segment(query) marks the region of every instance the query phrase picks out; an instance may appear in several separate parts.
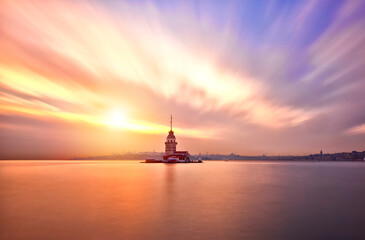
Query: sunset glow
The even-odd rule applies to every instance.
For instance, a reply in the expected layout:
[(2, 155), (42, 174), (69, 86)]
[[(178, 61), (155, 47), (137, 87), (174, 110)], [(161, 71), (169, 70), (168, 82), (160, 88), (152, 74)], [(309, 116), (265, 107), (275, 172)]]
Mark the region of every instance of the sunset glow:
[(169, 129), (169, 115), (174, 114), (174, 130), (180, 139), (180, 143), (194, 153), (203, 152), (254, 154), (299, 154), (317, 152), (321, 149), (328, 151), (350, 151), (364, 146), (365, 74), (365, 44), (365, 4), (361, 1), (300, 1), (283, 3), (276, 1), (257, 3), (253, 1), (229, 1), (225, 3), (178, 1), (16, 1), (4, 0), (0, 7), (0, 104), (1, 158), (38, 157), (36, 149), (49, 149), (43, 154), (45, 158), (95, 155), (128, 150), (142, 151), (163, 150), (163, 142)]
[(114, 111), (109, 114), (107, 124), (114, 127), (125, 127), (127, 123), (127, 118), (125, 114), (122, 112), (117, 110), (115, 111)]

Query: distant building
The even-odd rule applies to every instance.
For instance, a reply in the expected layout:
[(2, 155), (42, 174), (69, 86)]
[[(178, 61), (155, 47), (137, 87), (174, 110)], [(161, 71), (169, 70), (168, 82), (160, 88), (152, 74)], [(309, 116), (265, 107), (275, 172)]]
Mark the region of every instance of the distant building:
[(164, 160), (175, 158), (179, 160), (183, 160), (189, 162), (190, 162), (190, 153), (189, 155), (188, 151), (176, 151), (176, 146), (177, 144), (175, 135), (174, 137), (174, 133), (172, 130), (172, 116), (171, 114), (170, 125), (170, 130), (168, 135), (166, 139), (165, 146), (165, 154), (163, 157)]

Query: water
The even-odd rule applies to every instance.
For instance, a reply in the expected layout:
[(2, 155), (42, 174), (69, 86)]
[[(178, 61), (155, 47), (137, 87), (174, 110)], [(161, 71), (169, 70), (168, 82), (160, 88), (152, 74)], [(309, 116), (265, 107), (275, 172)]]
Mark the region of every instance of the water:
[(365, 239), (365, 163), (359, 162), (340, 163), (336, 162), (244, 162), (206, 162), (202, 164), (142, 164), (136, 161), (0, 161), (0, 239), (48, 239), (227, 239)]

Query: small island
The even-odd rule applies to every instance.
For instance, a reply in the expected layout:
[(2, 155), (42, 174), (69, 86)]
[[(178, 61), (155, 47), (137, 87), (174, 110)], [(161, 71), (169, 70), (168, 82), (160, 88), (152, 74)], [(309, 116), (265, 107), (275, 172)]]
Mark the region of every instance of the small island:
[(171, 114), (170, 123), (170, 130), (165, 143), (165, 153), (166, 154), (162, 155), (162, 159), (160, 158), (146, 158), (145, 163), (202, 163), (202, 159), (198, 157), (198, 159), (196, 160), (192, 159), (188, 151), (177, 151), (176, 149), (177, 141), (176, 143), (176, 138), (172, 129), (172, 116)]

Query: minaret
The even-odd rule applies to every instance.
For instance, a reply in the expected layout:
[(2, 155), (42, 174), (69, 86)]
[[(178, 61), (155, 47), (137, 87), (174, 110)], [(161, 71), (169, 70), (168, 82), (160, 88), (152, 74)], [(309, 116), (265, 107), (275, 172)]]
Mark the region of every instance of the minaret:
[(176, 151), (176, 146), (177, 144), (176, 139), (172, 130), (172, 116), (171, 114), (170, 123), (170, 130), (165, 143), (165, 154), (174, 154)]

